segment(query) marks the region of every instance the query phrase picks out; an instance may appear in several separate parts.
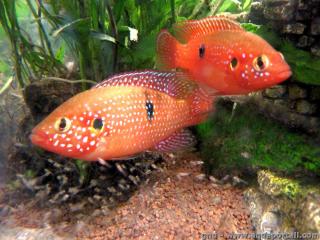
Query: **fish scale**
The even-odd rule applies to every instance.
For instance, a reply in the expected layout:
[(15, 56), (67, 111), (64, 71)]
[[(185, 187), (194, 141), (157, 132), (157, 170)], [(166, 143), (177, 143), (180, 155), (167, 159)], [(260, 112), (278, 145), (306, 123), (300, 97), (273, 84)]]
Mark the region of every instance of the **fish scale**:
[(189, 80), (188, 75), (181, 73), (171, 73), (152, 71), (126, 73), (114, 76), (104, 81), (93, 88), (73, 97), (61, 105), (33, 129), (31, 139), (33, 143), (48, 150), (66, 156), (91, 161), (117, 159), (125, 158), (146, 150), (171, 151), (192, 145), (194, 141), (190, 133), (182, 128), (196, 124), (204, 120), (212, 108), (212, 98), (208, 96), (195, 84)]
[(162, 30), (157, 37), (157, 67), (162, 70), (182, 69), (190, 74), (192, 79), (199, 84), (210, 94), (218, 95), (246, 94), (270, 87), (288, 79), (291, 75), (291, 71), (282, 54), (277, 51), (263, 39), (257, 35), (246, 31), (242, 28), (240, 24), (225, 17), (209, 17), (199, 20), (191, 20), (179, 22), (173, 25), (173, 35), (166, 30)]

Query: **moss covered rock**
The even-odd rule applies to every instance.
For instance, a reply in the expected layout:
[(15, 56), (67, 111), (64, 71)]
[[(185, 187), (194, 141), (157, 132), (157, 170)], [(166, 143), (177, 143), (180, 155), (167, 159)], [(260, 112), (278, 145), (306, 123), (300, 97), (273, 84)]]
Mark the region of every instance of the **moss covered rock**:
[(265, 226), (273, 226), (272, 228), (273, 232), (285, 232), (316, 233), (320, 232), (320, 194), (319, 179), (314, 178), (311, 180), (302, 178), (294, 179), (277, 175), (273, 172), (263, 170), (258, 172), (258, 188), (252, 188), (247, 190), (244, 195), (249, 206), (254, 226), (261, 232), (265, 231)]
[(319, 143), (308, 137), (298, 133), (289, 131), (287, 128), (268, 119), (258, 114), (255, 108), (247, 104), (237, 106), (233, 112), (232, 108), (232, 104), (221, 100), (217, 105), (216, 113), (212, 119), (197, 127), (198, 133), (202, 142), (200, 151), (205, 162), (205, 166), (208, 173), (219, 174), (225, 174), (231, 171), (242, 172), (256, 170), (261, 168), (275, 170), (289, 174), (298, 173), (320, 175), (320, 152)]
[(285, 196), (289, 198), (293, 198), (297, 196), (297, 194), (301, 192), (300, 184), (296, 181), (288, 178), (275, 176), (272, 172), (264, 170), (258, 172), (257, 176), (259, 185), (261, 191), (271, 196), (277, 197), (278, 196)]

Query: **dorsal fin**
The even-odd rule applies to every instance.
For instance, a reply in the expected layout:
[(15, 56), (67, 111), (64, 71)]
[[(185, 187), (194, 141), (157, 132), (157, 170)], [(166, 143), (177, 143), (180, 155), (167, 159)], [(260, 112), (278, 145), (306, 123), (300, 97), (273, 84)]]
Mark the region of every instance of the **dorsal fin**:
[(146, 71), (141, 71), (124, 73), (113, 76), (105, 80), (93, 87), (94, 88), (99, 88), (111, 86), (131, 86), (142, 87), (162, 92), (179, 99), (184, 98), (190, 95), (197, 86), (194, 82), (190, 80), (188, 74), (181, 72), (163, 72), (151, 70), (144, 70)]
[(245, 31), (239, 23), (224, 16), (212, 16), (214, 17), (209, 17), (199, 20), (190, 20), (177, 23), (173, 26), (173, 33), (180, 41), (184, 42), (188, 42), (192, 38), (204, 35), (212, 34), (219, 31)]

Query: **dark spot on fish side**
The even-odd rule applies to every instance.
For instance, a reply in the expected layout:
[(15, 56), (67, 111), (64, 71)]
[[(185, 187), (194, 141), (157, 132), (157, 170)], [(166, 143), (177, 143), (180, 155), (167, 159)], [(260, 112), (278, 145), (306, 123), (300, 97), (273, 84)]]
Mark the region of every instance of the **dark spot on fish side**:
[(101, 130), (103, 126), (103, 122), (102, 119), (98, 118), (96, 119), (94, 119), (93, 124), (93, 128), (97, 130)]
[(146, 106), (147, 116), (148, 120), (152, 120), (154, 116), (154, 107), (153, 103), (149, 100), (146, 100)]
[(205, 53), (205, 45), (203, 44), (201, 44), (199, 48), (199, 57), (202, 58), (204, 57)]

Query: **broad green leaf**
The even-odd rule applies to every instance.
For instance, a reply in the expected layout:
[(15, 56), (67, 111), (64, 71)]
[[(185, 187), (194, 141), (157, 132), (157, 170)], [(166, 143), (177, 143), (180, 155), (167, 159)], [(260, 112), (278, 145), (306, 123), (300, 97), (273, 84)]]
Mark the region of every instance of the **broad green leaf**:
[(241, 2), (237, 0), (225, 0), (221, 6), (220, 7), (218, 11), (218, 13), (227, 12), (235, 12), (235, 13), (239, 11), (241, 7)]
[(242, 11), (249, 11), (252, 3), (252, 0), (242, 0)]

